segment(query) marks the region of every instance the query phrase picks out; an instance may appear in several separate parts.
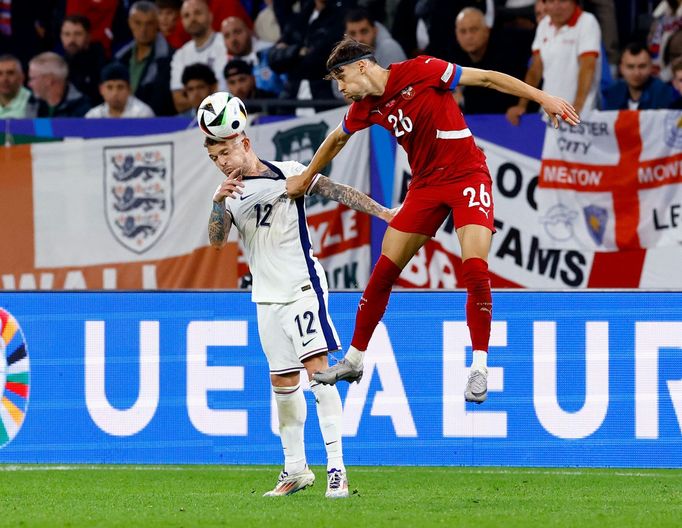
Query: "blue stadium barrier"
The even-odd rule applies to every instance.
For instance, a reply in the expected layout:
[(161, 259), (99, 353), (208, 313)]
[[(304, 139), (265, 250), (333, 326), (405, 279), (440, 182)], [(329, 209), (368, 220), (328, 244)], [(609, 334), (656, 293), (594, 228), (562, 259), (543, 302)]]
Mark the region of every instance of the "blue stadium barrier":
[[(463, 314), (464, 292), (396, 292), (370, 347), (363, 384), (340, 387), (345, 409), (345, 451), (348, 464), (682, 467), (682, 293), (606, 292), (500, 292), (494, 292), (494, 321), (490, 359), (490, 395), (485, 405), (464, 404), (462, 393), (471, 353)], [(0, 379), (1, 398), (0, 462), (79, 463), (167, 463), (274, 464), (282, 461), (280, 442), (273, 430), (271, 396), (266, 363), (259, 345), (254, 306), (245, 292), (44, 293), (10, 292), (0, 295), (1, 344)], [(345, 347), (351, 336), (359, 293), (331, 293), (330, 310)], [(308, 393), (307, 451), (310, 463), (323, 463), (324, 452), (312, 398)], [(26, 415), (17, 435), (16, 422)], [(28, 350), (30, 369), (22, 351)]]

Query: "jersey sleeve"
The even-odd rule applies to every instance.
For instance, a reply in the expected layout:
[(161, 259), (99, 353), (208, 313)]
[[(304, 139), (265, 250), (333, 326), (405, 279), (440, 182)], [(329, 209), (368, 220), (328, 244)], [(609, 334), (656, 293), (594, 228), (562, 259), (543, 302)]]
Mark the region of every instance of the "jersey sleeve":
[(454, 90), (457, 86), (461, 77), (462, 71), (462, 67), (458, 65), (438, 58), (427, 56), (420, 56), (411, 61), (410, 66), (414, 68), (414, 73), (418, 78), (426, 81), (428, 85), (441, 90), (446, 91)]
[(183, 89), (183, 85), (181, 80), (183, 65), (182, 67), (181, 53), (176, 52), (171, 60), (171, 67), (170, 90), (174, 91)]
[(302, 173), (306, 170), (307, 166), (299, 162), (294, 160), (287, 161), (287, 170), (283, 171), (286, 178), (288, 178)]
[(365, 106), (355, 102), (353, 102), (348, 109), (341, 123), (343, 131), (347, 134), (352, 134), (368, 127), (372, 124), (369, 120), (369, 111)]
[(585, 17), (585, 19), (581, 25), (578, 40), (578, 56), (589, 55), (599, 56), (601, 48), (601, 30), (597, 19), (592, 15), (588, 13), (582, 13), (581, 17)]

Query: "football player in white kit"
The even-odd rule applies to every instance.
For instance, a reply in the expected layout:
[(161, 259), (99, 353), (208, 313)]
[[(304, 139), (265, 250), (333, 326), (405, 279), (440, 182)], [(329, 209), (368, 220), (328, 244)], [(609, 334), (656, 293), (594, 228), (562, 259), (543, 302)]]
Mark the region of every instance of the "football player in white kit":
[[(244, 246), (253, 280), (252, 301), (256, 303), (259, 337), (269, 365), (271, 382), (277, 404), (280, 435), (285, 457), (285, 465), (276, 486), (264, 496), (289, 495), (313, 485), (315, 477), (306, 464), (304, 445), (304, 427), (307, 409), (298, 373), (305, 368), (310, 381), (314, 373), (328, 368), (327, 352), (340, 349), (339, 339), (327, 310), (328, 286), (323, 268), (313, 253), (305, 213), (304, 196), (293, 200), (287, 197), (285, 183), (287, 177), (301, 173), (306, 167), (295, 161), (276, 162), (260, 160), (246, 135), (241, 134), (235, 138), (219, 142), (206, 137), (204, 144), (212, 161), (226, 177), (215, 192), (208, 226), (210, 243), (218, 248), (225, 244), (231, 225), (237, 228)], [(316, 400), (318, 417), (328, 457), (326, 498), (348, 498), (348, 482), (342, 455), (341, 399), (335, 386), (311, 381), (310, 386)], [(318, 174), (305, 194), (317, 194), (388, 221), (395, 212), (383, 207), (363, 193)]]

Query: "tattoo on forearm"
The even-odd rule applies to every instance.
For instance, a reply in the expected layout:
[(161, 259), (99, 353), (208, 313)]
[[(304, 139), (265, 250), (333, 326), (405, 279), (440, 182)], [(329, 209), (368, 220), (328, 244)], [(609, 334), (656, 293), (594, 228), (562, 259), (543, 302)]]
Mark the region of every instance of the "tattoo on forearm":
[(347, 185), (335, 182), (324, 176), (320, 176), (312, 192), (343, 204), (355, 210), (379, 217), (388, 210), (375, 201), (367, 195)]
[(211, 245), (217, 247), (221, 247), (226, 237), (226, 210), (223, 202), (218, 203), (214, 202), (209, 219), (208, 228), (209, 240)]

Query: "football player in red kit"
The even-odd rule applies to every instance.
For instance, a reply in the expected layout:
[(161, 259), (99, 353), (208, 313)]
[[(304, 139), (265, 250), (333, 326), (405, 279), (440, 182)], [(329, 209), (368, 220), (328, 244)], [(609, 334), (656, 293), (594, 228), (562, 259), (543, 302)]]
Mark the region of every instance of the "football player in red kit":
[(355, 329), (350, 349), (342, 361), (313, 377), (320, 383), (333, 384), (340, 380), (357, 381), (362, 377), (363, 355), (376, 326), (384, 314), (393, 285), (404, 267), (428, 239), (432, 238), (451, 210), (461, 248), (463, 282), (467, 289), (466, 318), (470, 333), (474, 357), (465, 392), (465, 400), (481, 403), (487, 398), (487, 354), (492, 316), (492, 302), (487, 261), (494, 225), (491, 180), (483, 152), (477, 147), (451, 91), (458, 85), (487, 87), (536, 101), (546, 112), (556, 128), (560, 118), (572, 125), (579, 124), (579, 117), (571, 104), (502, 73), (462, 67), (433, 57), (422, 56), (383, 68), (376, 63), (370, 48), (346, 36), (333, 50), (327, 62), (330, 77), (337, 81), (340, 91), (353, 101), (340, 125), (322, 143), (304, 173), (286, 180), (287, 193), (292, 197), (303, 195), (317, 173), (337, 155), (353, 133), (377, 123), (391, 132), (407, 153), (412, 173), (412, 179), (402, 208), (389, 224), (382, 243), (382, 253), (373, 270), (357, 311)]

